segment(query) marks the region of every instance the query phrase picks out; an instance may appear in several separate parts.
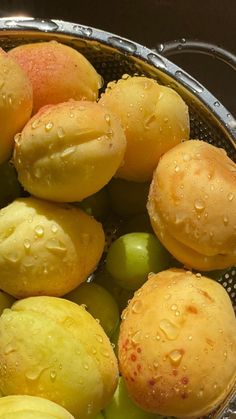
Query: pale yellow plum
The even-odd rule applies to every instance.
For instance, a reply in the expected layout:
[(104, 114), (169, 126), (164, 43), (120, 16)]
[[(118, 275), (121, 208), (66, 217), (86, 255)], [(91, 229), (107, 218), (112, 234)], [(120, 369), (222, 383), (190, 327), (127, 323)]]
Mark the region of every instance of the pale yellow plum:
[(2, 291), (0, 291), (0, 316), (5, 308), (10, 308), (15, 301), (15, 299), (10, 295)]
[(32, 297), (16, 302), (11, 309), (6, 309), (0, 318), (0, 389), (4, 395), (12, 395), (23, 394), (46, 398), (62, 406), (77, 418), (89, 418), (94, 416), (104, 408), (111, 398), (116, 388), (118, 377), (118, 368), (116, 358), (109, 340), (102, 328), (94, 318), (82, 307), (65, 299), (53, 297)]
[(103, 229), (100, 223), (80, 209), (67, 205), (58, 205), (30, 197), (17, 199), (11, 204), (0, 210), (0, 289), (18, 298), (36, 295), (45, 295), (60, 296), (67, 293), (87, 279), (96, 267), (102, 255), (105, 241)]
[(14, 395), (12, 396), (7, 396), (0, 399), (0, 419), (74, 419), (74, 417), (67, 411), (64, 408), (53, 402), (43, 398), (25, 395)]
[(118, 119), (107, 111), (97, 103), (84, 101), (73, 101), (42, 108), (25, 126), (20, 136), (16, 140), (14, 156), (15, 166), (18, 172), (19, 180), (27, 191), (36, 196), (47, 200), (67, 202), (80, 201), (103, 188), (115, 174), (123, 159), (126, 143), (124, 132)]
[(10, 158), (14, 144), (14, 135), (19, 132), (30, 118), (32, 110), (33, 103), (32, 88), (31, 83), (26, 74), (17, 62), (5, 52), (0, 48), (0, 124), (1, 128), (0, 145), (0, 164)]
[(102, 83), (101, 78), (98, 74), (95, 69), (83, 55), (74, 49), (68, 46), (54, 41), (49, 42), (42, 42), (38, 43), (21, 45), (9, 51), (10, 56), (15, 59), (27, 74), (33, 86), (33, 113), (35, 113), (42, 107), (49, 104), (53, 104), (63, 102), (72, 99), (78, 100), (85, 99), (93, 101), (97, 99), (99, 89)]
[(148, 280), (134, 295), (123, 315), (119, 338), (119, 365), (129, 393), (133, 400), (144, 410), (161, 415), (185, 418), (196, 418), (204, 416), (220, 405), (230, 392), (234, 385), (236, 376), (236, 320), (229, 296), (222, 285), (211, 279), (180, 269), (170, 269), (156, 274), (150, 275)]
[(131, 181), (142, 182), (150, 180), (160, 158), (165, 152), (177, 144), (189, 138), (189, 121), (188, 108), (179, 94), (170, 88), (158, 84), (155, 80), (144, 77), (126, 77), (114, 82), (110, 83), (99, 101), (100, 104), (118, 116), (124, 129), (127, 141), (127, 147), (124, 159), (124, 163), (119, 169), (116, 176)]

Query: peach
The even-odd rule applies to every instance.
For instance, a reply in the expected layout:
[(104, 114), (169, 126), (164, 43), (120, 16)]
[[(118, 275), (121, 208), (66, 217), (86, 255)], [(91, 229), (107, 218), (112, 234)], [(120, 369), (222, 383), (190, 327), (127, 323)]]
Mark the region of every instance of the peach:
[(100, 104), (118, 116), (125, 131), (127, 142), (127, 147), (124, 159), (124, 163), (119, 169), (116, 176), (131, 181), (142, 182), (151, 180), (153, 172), (162, 154), (180, 142), (189, 138), (189, 122), (188, 109), (182, 98), (173, 90), (167, 87), (159, 85), (155, 80), (144, 77), (126, 77), (114, 82), (110, 83), (99, 101)]
[(13, 149), (14, 141), (14, 135), (19, 132), (30, 118), (32, 110), (33, 100), (31, 83), (26, 74), (14, 59), (1, 49), (0, 50), (0, 124), (1, 128), (0, 147), (0, 163), (2, 163), (10, 157)]
[(15, 395), (11, 396), (7, 396), (0, 399), (0, 419), (56, 419), (75, 419), (72, 415), (62, 407), (55, 403), (45, 399), (38, 397), (23, 395)]
[(118, 119), (107, 111), (97, 103), (85, 101), (73, 101), (42, 108), (25, 126), (20, 137), (16, 139), (14, 161), (18, 174), (19, 180), (27, 191), (38, 197), (49, 200), (67, 202), (80, 201), (102, 189), (109, 181), (117, 170), (123, 159), (126, 146), (125, 135)]
[(81, 53), (70, 47), (54, 41), (21, 45), (9, 51), (10, 56), (16, 60), (28, 75), (33, 87), (33, 113), (35, 113), (42, 107), (49, 104), (53, 104), (63, 102), (72, 98), (76, 100), (86, 99), (93, 101), (97, 99), (98, 94), (98, 90), (101, 86), (101, 78), (90, 63)]
[(234, 385), (236, 377), (236, 320), (229, 296), (223, 286), (215, 281), (189, 271), (178, 269), (170, 269), (156, 274), (150, 275), (148, 280), (135, 294), (128, 307), (123, 313), (119, 339), (119, 360), (121, 372), (126, 384), (129, 393), (133, 400), (143, 409), (156, 414), (185, 418), (195, 418), (205, 416), (218, 406), (227, 397)]
[(0, 388), (4, 395), (30, 395), (48, 399), (62, 406), (77, 418), (89, 418), (94, 416), (103, 409), (112, 397), (117, 385), (118, 371), (117, 361), (110, 342), (102, 328), (94, 318), (81, 306), (61, 298), (49, 297), (32, 297), (16, 302), (11, 309), (6, 309), (0, 318)]
[(101, 224), (80, 209), (66, 205), (57, 205), (32, 198), (16, 199), (12, 204), (0, 210), (0, 289), (17, 298), (39, 295), (45, 295), (60, 296), (67, 293), (87, 279), (88, 275), (94, 270), (100, 259), (104, 248), (104, 234)]

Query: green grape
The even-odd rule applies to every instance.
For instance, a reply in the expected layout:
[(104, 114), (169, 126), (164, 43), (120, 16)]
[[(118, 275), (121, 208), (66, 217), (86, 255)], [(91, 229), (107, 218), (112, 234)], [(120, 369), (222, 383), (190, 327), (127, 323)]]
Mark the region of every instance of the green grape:
[(22, 189), (20, 184), (17, 179), (17, 174), (14, 167), (12, 166), (10, 162), (5, 162), (4, 164), (0, 165), (0, 177), (1, 181), (0, 184), (0, 208), (4, 207), (13, 201), (13, 200), (21, 195)]
[(128, 218), (124, 220), (119, 229), (118, 234), (122, 235), (133, 232), (144, 232), (153, 233), (153, 231), (148, 214), (147, 213), (138, 214)]
[(118, 385), (116, 390), (112, 399), (103, 412), (105, 419), (160, 419), (163, 417), (158, 415), (146, 412), (142, 410), (137, 406), (134, 403), (129, 396), (122, 377), (120, 377)]
[(109, 196), (107, 190), (104, 188), (102, 189), (96, 193), (86, 198), (78, 204), (80, 208), (84, 210), (88, 215), (91, 215), (99, 219), (104, 219), (108, 214), (110, 209), (110, 205)]
[(113, 178), (110, 182), (108, 186), (108, 190), (110, 198), (113, 211), (117, 214), (123, 216), (138, 214), (143, 212), (146, 210), (146, 206), (150, 184), (146, 182), (147, 183), (140, 183), (132, 182), (120, 179)]
[(10, 308), (15, 301), (16, 301), (15, 298), (14, 298), (8, 294), (2, 291), (0, 291), (0, 316), (5, 308)]
[(153, 234), (141, 232), (142, 233), (130, 233), (122, 236), (112, 243), (108, 251), (106, 262), (106, 268), (119, 285), (129, 290), (137, 290), (147, 279), (149, 273), (152, 272), (156, 273), (166, 269), (170, 266), (171, 257), (169, 254), (159, 241)]
[(104, 288), (102, 286), (93, 282), (91, 283), (84, 283), (63, 297), (80, 305), (84, 304), (87, 310), (94, 318), (98, 319), (101, 325), (108, 336), (111, 336), (115, 330), (119, 322), (119, 310), (116, 302), (111, 294)]
[(109, 272), (105, 269), (102, 270), (97, 273), (96, 273), (94, 277), (94, 281), (102, 286), (106, 289), (112, 294), (118, 305), (120, 313), (125, 309), (128, 303), (128, 300), (132, 298), (133, 296), (133, 291), (125, 289), (119, 286)]

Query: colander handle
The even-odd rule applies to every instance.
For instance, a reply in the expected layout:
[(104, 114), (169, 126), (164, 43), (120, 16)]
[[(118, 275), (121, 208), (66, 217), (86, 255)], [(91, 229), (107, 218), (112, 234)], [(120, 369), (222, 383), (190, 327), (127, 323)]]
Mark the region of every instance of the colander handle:
[(166, 57), (171, 56), (175, 54), (190, 53), (198, 53), (205, 54), (212, 57), (224, 62), (226, 64), (232, 68), (236, 71), (236, 56), (231, 52), (223, 48), (211, 43), (202, 41), (194, 40), (185, 40), (184, 38), (178, 41), (169, 41), (162, 43), (158, 44), (155, 49), (158, 53)]

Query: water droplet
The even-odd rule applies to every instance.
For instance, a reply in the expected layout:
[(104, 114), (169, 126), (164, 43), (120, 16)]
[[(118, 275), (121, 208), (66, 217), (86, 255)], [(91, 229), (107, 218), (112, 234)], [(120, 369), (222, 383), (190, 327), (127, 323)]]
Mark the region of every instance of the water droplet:
[(168, 355), (168, 356), (172, 364), (177, 365), (179, 365), (183, 356), (183, 353), (180, 351), (178, 350), (175, 350), (171, 351)]
[(9, 106), (12, 106), (13, 101), (13, 97), (10, 93), (8, 96), (8, 102)]
[(175, 316), (180, 316), (180, 311), (177, 310), (175, 313)]
[(180, 167), (178, 165), (175, 167), (175, 171), (176, 173), (180, 171)]
[(88, 364), (85, 363), (83, 366), (85, 370), (88, 370), (89, 368)]
[(196, 273), (196, 277), (199, 278), (203, 277), (202, 276), (201, 273)]
[(171, 298), (171, 294), (166, 294), (164, 298), (167, 300)]
[(160, 323), (160, 328), (168, 339), (171, 340), (175, 340), (179, 334), (179, 327), (174, 324), (167, 319), (162, 319)]
[(232, 193), (229, 193), (228, 196), (228, 200), (231, 201), (233, 200), (234, 196)]
[(62, 254), (66, 253), (67, 249), (65, 245), (60, 241), (54, 238), (50, 239), (46, 242), (46, 248), (51, 252), (55, 254)]
[(93, 31), (91, 28), (87, 27), (83, 27), (79, 25), (74, 25), (73, 28), (73, 30), (82, 35), (84, 35), (90, 37), (92, 35)]
[(203, 398), (204, 391), (201, 389), (197, 394), (197, 396), (201, 398), (202, 396)]
[(157, 47), (157, 51), (161, 53), (162, 52), (163, 52), (165, 48), (164, 44), (160, 43)]
[(160, 341), (158, 340), (160, 340), (160, 335), (158, 333), (156, 336), (156, 340)]
[(29, 250), (31, 246), (31, 242), (27, 239), (24, 240), (24, 245), (25, 249)]
[(16, 351), (15, 345), (14, 347), (11, 342), (10, 344), (9, 342), (8, 346), (7, 344), (4, 351), (5, 355), (7, 355), (15, 351)]
[(164, 59), (158, 55), (154, 53), (149, 53), (147, 56), (148, 59), (155, 67), (163, 69), (166, 69), (166, 64)]
[(158, 362), (156, 360), (153, 364), (154, 369), (157, 369), (159, 366)]
[(41, 225), (37, 225), (34, 229), (35, 232), (38, 237), (43, 237), (44, 235), (44, 229)]
[(39, 378), (43, 371), (45, 371), (46, 368), (41, 368), (43, 367), (39, 365), (32, 368), (32, 369), (26, 372), (25, 377), (30, 381), (35, 381)]
[(5, 255), (3, 255), (6, 260), (14, 264), (18, 262), (19, 261), (21, 257), (20, 253), (16, 251), (11, 251), (13, 252), (10, 252)]
[(34, 174), (35, 178), (39, 179), (41, 176), (41, 169), (38, 167), (37, 166), (34, 170)]
[(45, 125), (45, 130), (48, 132), (52, 129), (54, 125), (52, 121), (50, 121), (46, 124)]
[(100, 335), (96, 334), (96, 339), (99, 343), (103, 343), (103, 337)]
[(194, 79), (189, 75), (180, 70), (177, 70), (175, 73), (176, 77), (184, 82), (189, 87), (194, 91), (200, 93), (204, 91), (203, 86)]
[(126, 52), (131, 54), (135, 53), (137, 48), (135, 44), (130, 41), (125, 40), (115, 36), (111, 36), (107, 38), (109, 39), (108, 40), (111, 45), (115, 47), (121, 48), (126, 51)]
[(141, 312), (143, 308), (143, 304), (141, 300), (135, 300), (132, 305), (131, 309), (132, 313), (136, 314), (141, 313)]
[(192, 340), (192, 336), (191, 335), (187, 338), (190, 340)]
[(57, 132), (57, 134), (59, 138), (63, 138), (65, 136), (65, 132), (63, 128), (62, 127), (58, 127)]
[(58, 229), (57, 225), (53, 224), (52, 223), (51, 230), (53, 233), (57, 233)]
[(56, 378), (57, 374), (55, 370), (52, 370), (50, 373), (51, 382), (52, 380), (54, 382)]
[(67, 148), (66, 148), (62, 151), (60, 156), (62, 157), (60, 158), (65, 158), (72, 154), (76, 151), (76, 146), (71, 146)]
[(183, 160), (186, 162), (190, 160), (191, 158), (192, 157), (188, 154), (184, 154), (183, 156)]
[(223, 221), (224, 225), (228, 225), (229, 220), (227, 216), (226, 215), (223, 217)]
[(134, 344), (138, 344), (140, 342), (141, 330), (137, 330), (136, 333), (135, 331), (131, 338), (131, 340)]
[(194, 206), (197, 211), (203, 211), (205, 207), (205, 204), (203, 200), (201, 199), (196, 199), (194, 203)]
[(110, 123), (110, 119), (111, 119), (109, 114), (105, 114), (105, 118), (104, 116), (106, 122), (109, 124)]
[(171, 306), (171, 310), (174, 311), (176, 311), (178, 307), (176, 306), (178, 305), (174, 304)]

